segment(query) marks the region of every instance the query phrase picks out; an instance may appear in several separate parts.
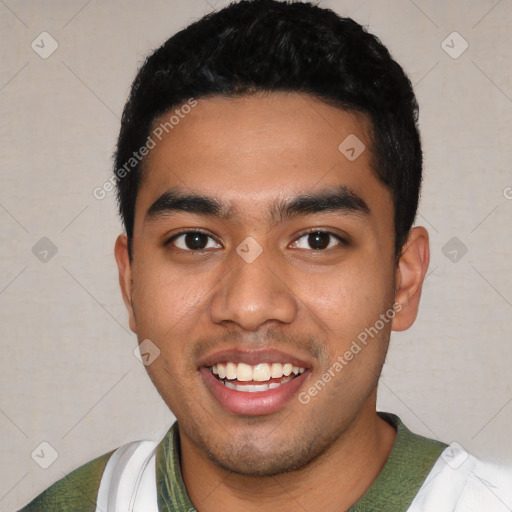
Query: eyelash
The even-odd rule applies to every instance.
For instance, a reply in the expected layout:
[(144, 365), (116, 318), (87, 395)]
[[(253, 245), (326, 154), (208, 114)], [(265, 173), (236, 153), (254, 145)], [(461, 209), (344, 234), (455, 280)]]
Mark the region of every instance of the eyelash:
[[(339, 235), (338, 235), (327, 230), (317, 229), (314, 228), (302, 234), (293, 241), (294, 245), (301, 239), (310, 235), (319, 233), (324, 235), (328, 235), (334, 239), (338, 242), (334, 247), (329, 247), (325, 249), (308, 249), (317, 252), (325, 252), (335, 247), (339, 245), (345, 247), (349, 245), (347, 240)], [(308, 250), (307, 248), (303, 250)]]
[[(317, 252), (325, 252), (339, 245), (347, 247), (349, 243), (346, 239), (336, 234), (326, 230), (318, 229), (311, 229), (294, 239), (293, 244), (296, 244), (299, 240), (312, 234), (321, 233), (329, 236), (337, 240), (338, 243), (333, 247), (329, 247), (324, 249), (298, 249), (301, 250), (309, 250)], [(165, 243), (166, 246), (170, 245), (174, 245), (174, 243), (179, 237), (196, 234), (207, 236), (217, 244), (221, 245), (217, 239), (210, 234), (204, 231), (196, 229), (197, 230), (188, 230), (180, 232), (174, 235), (168, 240)], [(175, 250), (187, 252), (195, 252), (199, 253), (207, 250), (207, 248), (195, 250), (191, 249), (185, 249), (174, 246)]]
[[(173, 243), (180, 237), (188, 235), (198, 234), (203, 235), (208, 237), (216, 243), (220, 244), (217, 239), (210, 234), (204, 231), (197, 229), (193, 230), (185, 230), (178, 233), (172, 236), (165, 244), (166, 246), (170, 245), (174, 245)], [(206, 249), (198, 250), (186, 249), (182, 249), (174, 246), (175, 250), (187, 252), (201, 252)]]

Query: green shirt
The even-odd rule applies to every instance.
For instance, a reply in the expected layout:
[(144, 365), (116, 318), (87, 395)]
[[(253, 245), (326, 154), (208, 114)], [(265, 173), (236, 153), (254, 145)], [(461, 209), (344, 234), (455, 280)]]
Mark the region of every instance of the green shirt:
[[(397, 437), (389, 457), (379, 475), (359, 501), (350, 508), (348, 512), (405, 512), (408, 508), (446, 444), (416, 435), (409, 431), (397, 416), (381, 412), (377, 413), (397, 429)], [(19, 512), (95, 512), (97, 494), (103, 471), (113, 451), (82, 466), (54, 484), (25, 507)], [(175, 422), (157, 447), (156, 472), (159, 512), (187, 512), (195, 507), (188, 496), (182, 477), (180, 465), (180, 449), (178, 423)]]

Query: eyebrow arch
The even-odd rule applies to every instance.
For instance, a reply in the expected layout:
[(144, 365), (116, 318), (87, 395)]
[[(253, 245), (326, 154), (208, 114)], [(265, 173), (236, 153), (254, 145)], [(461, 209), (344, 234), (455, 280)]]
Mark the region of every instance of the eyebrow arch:
[(214, 198), (196, 194), (184, 194), (176, 190), (168, 190), (161, 195), (148, 209), (145, 216), (145, 221), (154, 219), (180, 211), (185, 212), (195, 213), (200, 215), (223, 218), (228, 218), (232, 212), (223, 205), (223, 204)]
[[(367, 204), (363, 199), (347, 186), (340, 186), (317, 191), (319, 192), (301, 194), (290, 199), (275, 202), (270, 209), (270, 221), (275, 223), (291, 217), (326, 212), (348, 213), (363, 216), (369, 215), (370, 210)], [(145, 215), (145, 221), (152, 220), (178, 212), (189, 212), (205, 216), (228, 219), (233, 215), (233, 209), (213, 197), (196, 194), (186, 194), (174, 189), (165, 192), (150, 206)]]
[(348, 213), (362, 216), (366, 216), (370, 214), (370, 209), (365, 201), (351, 189), (345, 185), (337, 187), (324, 189), (317, 192), (304, 194), (286, 201), (282, 201), (275, 205), (271, 212), (272, 219), (276, 222), (277, 219), (282, 220), (289, 217), (319, 213), (330, 212)]

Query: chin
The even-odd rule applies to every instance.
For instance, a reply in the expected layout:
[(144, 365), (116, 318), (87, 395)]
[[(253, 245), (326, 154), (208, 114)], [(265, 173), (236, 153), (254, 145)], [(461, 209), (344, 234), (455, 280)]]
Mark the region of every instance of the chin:
[[(205, 449), (210, 460), (219, 467), (236, 475), (251, 477), (270, 477), (299, 470), (308, 465), (320, 456), (331, 444), (332, 440), (319, 437), (309, 440), (298, 437), (289, 436), (286, 441), (282, 441), (280, 445), (272, 442), (272, 446), (268, 443), (262, 446), (256, 444), (254, 439), (237, 440), (234, 444), (227, 446), (218, 446), (213, 449)], [(265, 439), (260, 441), (264, 443)]]
[(237, 458), (218, 457), (214, 454), (209, 454), (210, 460), (224, 470), (241, 476), (252, 477), (271, 477), (300, 469), (308, 464), (310, 460), (305, 458), (304, 455), (298, 455), (295, 451), (293, 459), (284, 454), (263, 454), (254, 450), (248, 450), (242, 454), (237, 453)]

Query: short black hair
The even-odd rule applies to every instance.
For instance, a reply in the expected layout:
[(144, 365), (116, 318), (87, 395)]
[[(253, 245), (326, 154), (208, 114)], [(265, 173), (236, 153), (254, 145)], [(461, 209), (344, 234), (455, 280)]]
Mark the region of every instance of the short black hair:
[(371, 142), (372, 168), (379, 180), (390, 189), (394, 205), (395, 255), (399, 255), (414, 221), (418, 205), (422, 175), (422, 154), (418, 125), (418, 106), (410, 80), (378, 38), (352, 19), (341, 17), (331, 10), (306, 2), (290, 2), (271, 0), (242, 0), (205, 16), (174, 35), (146, 59), (133, 82), (130, 95), (123, 112), (114, 165), (119, 209), (127, 235), (131, 254), (136, 202), (144, 161), (138, 152), (147, 143), (155, 119), (188, 100), (213, 96), (233, 97), (250, 94), (282, 91), (304, 93), (345, 110), (363, 113), (371, 122)]

